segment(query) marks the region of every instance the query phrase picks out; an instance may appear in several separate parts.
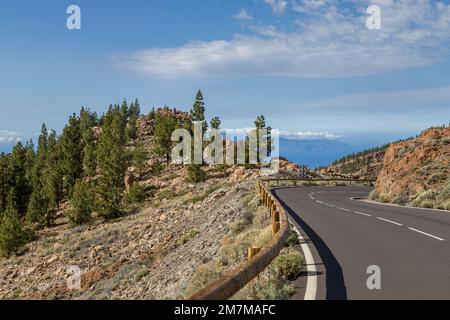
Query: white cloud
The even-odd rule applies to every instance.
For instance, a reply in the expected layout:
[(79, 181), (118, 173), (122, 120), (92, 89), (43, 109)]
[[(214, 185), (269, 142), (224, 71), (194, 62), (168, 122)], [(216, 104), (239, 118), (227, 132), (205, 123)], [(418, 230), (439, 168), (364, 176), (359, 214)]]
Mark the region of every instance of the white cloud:
[[(442, 2), (429, 0), (346, 0), (341, 2), (351, 3), (356, 9), (351, 10), (343, 6), (338, 7), (338, 0), (322, 1), (305, 0), (293, 4), (298, 16), (296, 27), (289, 31), (281, 31), (272, 26), (253, 28), (255, 35), (235, 35), (231, 40), (196, 41), (174, 48), (155, 48), (140, 50), (126, 55), (113, 57), (117, 66), (129, 69), (156, 77), (173, 78), (204, 76), (233, 76), (248, 75), (285, 76), (307, 78), (335, 78), (368, 75), (433, 64), (446, 57), (450, 48), (450, 6)], [(369, 4), (379, 4), (382, 10), (382, 29), (375, 31), (366, 29), (366, 9)]]
[(4, 130), (0, 130), (0, 143), (15, 143), (20, 141), (21, 139), (20, 135), (17, 133), (12, 131)]
[(309, 140), (322, 139), (333, 140), (339, 138), (339, 136), (335, 134), (327, 132), (322, 132), (300, 131), (290, 131), (280, 130), (278, 133), (280, 137), (285, 138), (291, 140)]
[[(272, 135), (291, 140), (303, 140), (326, 139), (336, 139), (340, 137), (335, 134), (327, 132), (299, 131), (290, 131), (286, 130), (272, 129)], [(227, 133), (228, 137), (234, 136), (239, 137), (243, 137), (247, 135), (256, 128), (250, 127), (246, 127), (242, 128), (233, 128), (223, 129), (222, 131)]]
[(245, 9), (241, 9), (234, 17), (234, 19), (238, 20), (242, 20), (249, 21), (253, 20), (253, 18)]
[(279, 16), (283, 15), (287, 7), (288, 3), (286, 0), (264, 0), (265, 3), (271, 7), (274, 14)]

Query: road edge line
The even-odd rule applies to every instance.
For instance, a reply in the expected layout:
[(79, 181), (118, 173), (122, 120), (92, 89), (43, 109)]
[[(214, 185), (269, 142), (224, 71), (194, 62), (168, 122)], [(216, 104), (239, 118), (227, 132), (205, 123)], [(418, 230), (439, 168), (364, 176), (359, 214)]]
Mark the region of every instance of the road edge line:
[(308, 245), (298, 229), (295, 224), (291, 224), (293, 227), (294, 232), (296, 232), (301, 242), (301, 247), (304, 255), (305, 261), (307, 268), (307, 281), (305, 293), (304, 300), (316, 300), (317, 294), (317, 271), (314, 259), (311, 251)]

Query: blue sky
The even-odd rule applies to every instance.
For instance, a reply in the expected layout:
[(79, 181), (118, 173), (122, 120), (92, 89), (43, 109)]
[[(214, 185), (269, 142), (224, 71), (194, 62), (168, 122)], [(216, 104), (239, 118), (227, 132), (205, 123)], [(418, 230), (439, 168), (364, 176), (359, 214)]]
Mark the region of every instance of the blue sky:
[[(343, 136), (398, 137), (416, 134), (426, 127), (450, 122), (450, 1), (414, 0), (247, 0), (127, 0), (94, 0), (64, 1), (0, 0), (0, 112), (0, 144), (35, 135), (44, 120), (49, 127), (60, 130), (70, 114), (84, 105), (102, 113), (109, 104), (139, 98), (144, 111), (165, 104), (186, 110), (190, 108), (197, 89), (201, 88), (205, 95), (208, 117), (220, 115), (226, 128), (249, 127), (256, 115), (264, 113), (273, 127), (278, 128), (291, 138)], [(82, 30), (66, 29), (66, 9), (71, 3), (81, 7)], [(366, 29), (366, 9), (373, 3), (381, 8), (382, 30)]]

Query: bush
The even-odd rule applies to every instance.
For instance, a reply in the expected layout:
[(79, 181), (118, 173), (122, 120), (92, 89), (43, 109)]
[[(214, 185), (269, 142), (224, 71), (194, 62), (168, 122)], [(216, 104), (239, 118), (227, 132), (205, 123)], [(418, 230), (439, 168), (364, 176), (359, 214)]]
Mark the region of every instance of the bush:
[(65, 214), (71, 226), (76, 227), (90, 222), (94, 204), (94, 191), (90, 183), (82, 180), (78, 180), (74, 187), (74, 191), (70, 200), (71, 208), (66, 210)]
[(155, 175), (156, 175), (160, 173), (164, 170), (164, 166), (160, 161), (156, 161), (151, 167), (151, 173)]
[(222, 272), (210, 264), (206, 264), (199, 267), (195, 272), (191, 278), (189, 283), (185, 290), (185, 296), (187, 297), (195, 293), (201, 289), (208, 284), (218, 279), (222, 276)]
[(32, 229), (23, 228), (21, 220), (16, 210), (10, 208), (3, 213), (3, 217), (0, 222), (0, 256), (8, 256), (22, 246), (33, 239), (33, 235)]
[(294, 246), (298, 244), (299, 244), (299, 239), (298, 235), (295, 231), (291, 229), (290, 232), (290, 233), (286, 241), (286, 245), (289, 246)]
[(146, 198), (146, 193), (143, 187), (136, 183), (129, 188), (125, 194), (125, 202), (128, 204), (138, 203), (142, 203)]
[(433, 190), (427, 190), (429, 191), (425, 191), (418, 196), (416, 198), (413, 203), (414, 206), (428, 208), (433, 208), (436, 202), (435, 199), (436, 201), (437, 192)]
[(187, 176), (186, 181), (192, 183), (196, 183), (205, 181), (207, 177), (205, 172), (202, 170), (200, 165), (194, 164), (193, 165), (189, 165), (187, 171)]
[(287, 280), (274, 272), (270, 270), (264, 274), (259, 276), (251, 282), (235, 295), (232, 299), (245, 300), (287, 300), (296, 293), (295, 287)]
[(138, 282), (143, 278), (149, 274), (150, 270), (148, 268), (144, 267), (144, 268), (140, 270), (136, 273), (135, 278), (136, 282)]
[(304, 264), (304, 260), (300, 253), (294, 250), (290, 250), (280, 254), (273, 263), (272, 266), (273, 270), (279, 275), (285, 278), (285, 279), (293, 281), (298, 277), (301, 271)]

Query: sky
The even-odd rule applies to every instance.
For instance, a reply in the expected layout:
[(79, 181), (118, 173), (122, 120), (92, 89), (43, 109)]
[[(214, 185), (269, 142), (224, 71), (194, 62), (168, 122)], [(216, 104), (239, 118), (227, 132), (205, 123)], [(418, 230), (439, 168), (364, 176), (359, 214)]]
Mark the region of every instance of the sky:
[[(280, 129), (287, 138), (296, 139), (351, 137), (381, 143), (383, 139), (415, 135), (425, 128), (450, 122), (450, 2), (445, 0), (205, 0), (45, 0), (0, 0), (0, 116), (0, 145), (36, 136), (43, 121), (51, 128), (61, 130), (69, 116), (84, 106), (101, 113), (112, 103), (140, 99), (143, 113), (154, 107), (166, 105), (186, 110), (191, 108), (197, 89), (204, 93), (208, 117), (220, 116), (225, 128), (243, 128), (251, 126), (257, 115), (264, 114), (272, 127)], [(78, 5), (81, 10), (81, 30), (69, 30), (65, 24), (69, 16), (66, 11), (69, 5)], [(367, 29), (367, 8), (372, 5), (380, 7), (381, 29)]]

